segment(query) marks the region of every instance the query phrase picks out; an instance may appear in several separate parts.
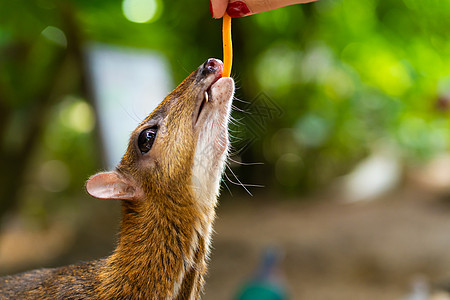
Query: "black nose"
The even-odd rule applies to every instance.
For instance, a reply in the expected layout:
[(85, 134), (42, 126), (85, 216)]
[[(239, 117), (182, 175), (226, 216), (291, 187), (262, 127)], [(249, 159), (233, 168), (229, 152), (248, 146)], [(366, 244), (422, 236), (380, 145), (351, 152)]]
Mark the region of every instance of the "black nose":
[(203, 64), (202, 71), (202, 75), (206, 76), (210, 74), (218, 73), (219, 71), (221, 74), (223, 65), (221, 61), (217, 59), (211, 58), (210, 58)]

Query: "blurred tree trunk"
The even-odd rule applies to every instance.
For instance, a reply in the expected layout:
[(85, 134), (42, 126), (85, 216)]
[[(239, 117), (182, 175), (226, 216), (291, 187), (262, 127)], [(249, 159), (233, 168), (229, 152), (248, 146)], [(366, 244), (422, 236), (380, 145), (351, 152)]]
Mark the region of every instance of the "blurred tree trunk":
[[(18, 99), (26, 105), (15, 104), (14, 96), (4, 92), (10, 83), (0, 82), (0, 210), (0, 222), (8, 211), (14, 209), (18, 201), (20, 190), (23, 185), (30, 159), (38, 144), (46, 127), (49, 114), (54, 104), (61, 100), (66, 93), (79, 93), (87, 99), (91, 99), (86, 78), (84, 58), (82, 51), (82, 41), (79, 28), (75, 19), (73, 7), (68, 3), (60, 3), (58, 12), (62, 21), (61, 26), (67, 38), (67, 47), (55, 51), (50, 62), (45, 69), (45, 73), (40, 74), (42, 84), (37, 88), (29, 93), (31, 99)], [(14, 56), (9, 55), (7, 59), (13, 59), (12, 64), (19, 69), (23, 63), (22, 55)], [(14, 82), (19, 82), (21, 86), (12, 86), (7, 90), (13, 90), (26, 87), (30, 83), (21, 78)], [(7, 143), (11, 140), (11, 135), (15, 135), (13, 140), (19, 141), (12, 146)], [(32, 40), (29, 45), (25, 45), (25, 51), (31, 51)], [(9, 49), (1, 49), (0, 52), (7, 52)], [(14, 48), (14, 44), (9, 46)], [(20, 120), (18, 125), (16, 120)]]
[(61, 75), (63, 62), (66, 60), (66, 54), (64, 50), (54, 57), (52, 64), (48, 66), (48, 74), (41, 74), (47, 78), (44, 86), (40, 87), (40, 91), (37, 91), (36, 96), (32, 101), (28, 102), (33, 104), (23, 108), (26, 111), (12, 107), (13, 103), (10, 99), (2, 99), (2, 118), (6, 124), (2, 124), (2, 128), (7, 128), (13, 131), (11, 122), (15, 114), (22, 114), (21, 122), (26, 122), (27, 126), (18, 126), (25, 131), (19, 132), (15, 132), (12, 134), (19, 134), (20, 143), (15, 147), (6, 146), (5, 134), (2, 134), (3, 138), (3, 142), (0, 151), (1, 172), (0, 177), (0, 217), (6, 212), (12, 208), (17, 201), (17, 197), (24, 178), (26, 168), (32, 153), (35, 148), (45, 126), (47, 114), (52, 104), (57, 98), (55, 91), (57, 88), (54, 84)]

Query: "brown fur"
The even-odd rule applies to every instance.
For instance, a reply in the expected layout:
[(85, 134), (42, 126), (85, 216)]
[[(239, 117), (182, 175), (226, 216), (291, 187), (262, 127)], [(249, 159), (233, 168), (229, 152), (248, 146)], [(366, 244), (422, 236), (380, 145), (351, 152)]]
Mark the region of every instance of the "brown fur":
[[(116, 171), (98, 174), (92, 177), (87, 185), (88, 191), (93, 195), (100, 198), (122, 199), (122, 218), (120, 236), (117, 247), (111, 256), (101, 260), (54, 269), (37, 270), (17, 275), (0, 278), (0, 299), (186, 299), (199, 299), (203, 285), (211, 231), (211, 225), (215, 216), (214, 210), (217, 192), (211, 193), (215, 196), (200, 200), (194, 190), (192, 168), (199, 135), (205, 129), (196, 123), (198, 108), (204, 96), (205, 92), (220, 75), (222, 66), (220, 62), (208, 60), (204, 65), (200, 67), (182, 82), (135, 130), (131, 135), (128, 148)], [(159, 128), (153, 147), (148, 153), (142, 155), (137, 146), (137, 138), (142, 130), (155, 125)], [(225, 149), (216, 146), (206, 159), (214, 166), (219, 165)], [(221, 169), (218, 177), (213, 180), (220, 180)]]

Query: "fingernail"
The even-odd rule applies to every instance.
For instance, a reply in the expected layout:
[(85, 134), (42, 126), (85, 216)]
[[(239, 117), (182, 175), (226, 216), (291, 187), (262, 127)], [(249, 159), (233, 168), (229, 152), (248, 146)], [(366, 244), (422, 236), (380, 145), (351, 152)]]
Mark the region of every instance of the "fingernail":
[(211, 17), (214, 18), (213, 11), (212, 1), (210, 0), (210, 9)]
[(243, 1), (237, 1), (235, 2), (229, 3), (228, 7), (227, 8), (227, 14), (231, 17), (236, 18), (238, 17), (242, 17), (250, 13), (250, 11), (247, 6)]

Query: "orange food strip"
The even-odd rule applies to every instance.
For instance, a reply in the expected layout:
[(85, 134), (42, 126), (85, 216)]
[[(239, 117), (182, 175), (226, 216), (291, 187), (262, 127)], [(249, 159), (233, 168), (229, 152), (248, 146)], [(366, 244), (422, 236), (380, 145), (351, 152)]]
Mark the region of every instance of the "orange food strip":
[(229, 77), (231, 72), (232, 64), (232, 50), (231, 29), (231, 18), (226, 12), (223, 18), (223, 26), (222, 30), (223, 38), (223, 68), (222, 77)]

